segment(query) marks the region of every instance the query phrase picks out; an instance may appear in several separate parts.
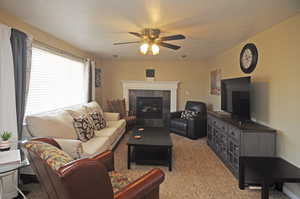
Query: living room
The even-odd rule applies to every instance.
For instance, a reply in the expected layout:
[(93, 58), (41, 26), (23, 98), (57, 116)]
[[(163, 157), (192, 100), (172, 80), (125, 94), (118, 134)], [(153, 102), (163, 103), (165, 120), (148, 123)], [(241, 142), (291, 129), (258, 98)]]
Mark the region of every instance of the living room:
[[(276, 130), (275, 145), (273, 151), (276, 157), (280, 157), (296, 167), (300, 167), (298, 137), (296, 115), (300, 110), (298, 102), (299, 96), (298, 82), (300, 42), (300, 1), (294, 0), (234, 1), (230, 2), (214, 1), (162, 1), (152, 0), (131, 2), (126, 5), (120, 1), (104, 2), (92, 1), (88, 2), (67, 0), (46, 2), (39, 1), (21, 2), (14, 0), (3, 0), (0, 4), (0, 24), (25, 33), (32, 40), (33, 54), (37, 59), (41, 52), (47, 52), (74, 60), (85, 60), (96, 72), (91, 74), (89, 82), (98, 82), (88, 93), (88, 101), (96, 101), (100, 106), (108, 125), (119, 125), (119, 137), (111, 143), (114, 156), (114, 166), (116, 171), (122, 171), (134, 181), (153, 168), (160, 168), (166, 179), (160, 184), (159, 198), (260, 198), (262, 193), (259, 185), (240, 191), (238, 180), (214, 150), (208, 145), (206, 136), (193, 139), (173, 133), (169, 134), (173, 144), (172, 159), (172, 172), (163, 166), (152, 165), (148, 166), (132, 164), (130, 171), (127, 167), (128, 155), (127, 146), (132, 130), (125, 131), (124, 123), (114, 121), (117, 116), (108, 112), (114, 112), (107, 101), (125, 98), (126, 110), (132, 110), (130, 103), (131, 90), (138, 88), (142, 90), (169, 90), (169, 112), (184, 110), (188, 101), (204, 102), (208, 111), (216, 111), (221, 114), (227, 114), (222, 105), (221, 80), (251, 76), (250, 101), (250, 121)], [(159, 38), (174, 35), (182, 35), (179, 40), (158, 41), (159, 51), (156, 56), (152, 48), (145, 56), (141, 50), (141, 39), (138, 35), (146, 35), (146, 28), (153, 28), (152, 33)], [(270, 183), (270, 198), (300, 198), (300, 186), (296, 183), (284, 183), (282, 191), (278, 191)], [(30, 115), (53, 110), (55, 96), (40, 109), (40, 105), (46, 102), (27, 101), (27, 111), (24, 118)], [(41, 184), (33, 182), (23, 185), (21, 180), (17, 180), (20, 187), (28, 192), (27, 198), (46, 198)], [(18, 134), (16, 128), (7, 128), (7, 119), (0, 122), (0, 132), (12, 131), (12, 142), (29, 138), (24, 126), (24, 132)], [(251, 71), (245, 71), (242, 65), (243, 52), (248, 43), (251, 47), (252, 56), (256, 57), (256, 64), (250, 64)], [(13, 76), (4, 67), (5, 63), (1, 62), (1, 92), (5, 96)], [(13, 185), (4, 180), (4, 198), (14, 198), (17, 193)], [(5, 118), (10, 113), (5, 100), (1, 102), (1, 118)], [(17, 169), (19, 178), (33, 172), (28, 168)], [(166, 44), (160, 43), (166, 43), (181, 47), (177, 49), (165, 48)], [(93, 151), (95, 146), (85, 144), (83, 149)], [(145, 92), (146, 96), (159, 97), (164, 94), (154, 94)], [(41, 62), (32, 60), (32, 66), (42, 66)], [(212, 85), (216, 77), (218, 90), (213, 90)], [(84, 86), (78, 83), (74, 86), (84, 90)], [(36, 74), (32, 68), (30, 80)], [(113, 45), (124, 42), (135, 42), (129, 44)], [(169, 124), (169, 120), (165, 119), (165, 128)], [(65, 100), (69, 108), (73, 104)], [(96, 146), (97, 150), (102, 152), (103, 148)], [(38, 135), (49, 137), (45, 132)], [(64, 96), (58, 92), (53, 94)], [(49, 199), (56, 197), (47, 195)], [(156, 29), (160, 29), (158, 35)], [(64, 141), (56, 141), (60, 144)], [(72, 91), (76, 92), (76, 87)]]

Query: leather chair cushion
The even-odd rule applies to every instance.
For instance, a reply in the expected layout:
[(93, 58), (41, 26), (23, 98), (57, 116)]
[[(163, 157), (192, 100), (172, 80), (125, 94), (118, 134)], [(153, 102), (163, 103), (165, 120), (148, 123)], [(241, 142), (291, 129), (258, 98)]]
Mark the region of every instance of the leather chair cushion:
[(113, 189), (114, 194), (115, 193), (122, 189), (123, 188), (127, 185), (130, 184), (131, 180), (127, 176), (122, 174), (122, 173), (115, 171), (111, 171), (113, 172), (109, 172), (109, 175)]
[(59, 168), (74, 160), (70, 155), (54, 146), (44, 142), (32, 141), (30, 141), (25, 144), (25, 148), (27, 148), (27, 149), (35, 152), (39, 157), (47, 162), (47, 163), (52, 169), (57, 171)]
[(187, 129), (187, 120), (178, 118), (174, 119), (173, 118), (170, 122), (170, 127), (173, 128), (183, 131), (186, 131)]

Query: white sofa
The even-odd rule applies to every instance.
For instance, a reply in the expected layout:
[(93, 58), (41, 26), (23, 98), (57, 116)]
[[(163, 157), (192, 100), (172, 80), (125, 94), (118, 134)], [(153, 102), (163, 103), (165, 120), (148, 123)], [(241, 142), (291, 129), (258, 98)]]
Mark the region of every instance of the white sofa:
[[(126, 124), (126, 120), (120, 119), (119, 113), (113, 113), (103, 112), (102, 108), (95, 102), (89, 102), (91, 103), (79, 105), (42, 113), (28, 116), (26, 118), (27, 129), (29, 134), (34, 137), (51, 137), (55, 139), (60, 145), (64, 151), (68, 152), (74, 158), (79, 158), (85, 156), (92, 156), (105, 151), (106, 150), (110, 150), (114, 147), (125, 132)], [(73, 126), (73, 119), (68, 110), (71, 110), (80, 113), (86, 113), (86, 109), (85, 106), (87, 106), (102, 113), (104, 117), (107, 122), (107, 127), (99, 131), (95, 131), (95, 136), (87, 142), (83, 142), (77, 139), (77, 135), (75, 130)]]

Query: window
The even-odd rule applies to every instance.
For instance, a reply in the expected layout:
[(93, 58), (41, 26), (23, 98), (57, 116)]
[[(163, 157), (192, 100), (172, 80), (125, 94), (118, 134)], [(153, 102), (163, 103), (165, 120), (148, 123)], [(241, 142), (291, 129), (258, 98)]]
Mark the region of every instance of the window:
[(29, 90), (25, 115), (29, 115), (74, 105), (84, 103), (86, 102), (86, 92), (85, 92), (88, 82), (85, 77), (85, 66), (84, 62), (62, 56), (52, 53), (49, 51), (34, 47), (32, 51), (32, 63), (30, 79)]

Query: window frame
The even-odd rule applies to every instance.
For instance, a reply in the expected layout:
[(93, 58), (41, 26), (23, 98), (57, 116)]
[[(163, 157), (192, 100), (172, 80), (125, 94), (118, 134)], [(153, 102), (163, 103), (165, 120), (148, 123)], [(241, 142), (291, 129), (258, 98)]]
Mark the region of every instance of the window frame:
[[(57, 48), (52, 47), (38, 41), (34, 41), (32, 44), (32, 50), (30, 63), (32, 68), (33, 50), (34, 49), (38, 49), (49, 53), (54, 55), (59, 56), (72, 61), (80, 62), (84, 65), (82, 66), (86, 66), (86, 62), (89, 60), (87, 58), (83, 58), (72, 54), (65, 51), (61, 50)], [(52, 109), (35, 113), (25, 114), (28, 112), (26, 111), (29, 99), (30, 87), (30, 82), (32, 77), (31, 73), (30, 75), (29, 84), (26, 102), (25, 111), (24, 113), (25, 117), (31, 115), (39, 114), (44, 112), (53, 111), (58, 109), (62, 109), (67, 107), (69, 106), (67, 106), (63, 107), (59, 107)], [(86, 92), (85, 89), (89, 89), (88, 88), (89, 80), (87, 80), (87, 88), (84, 87), (86, 86), (83, 86), (83, 92)], [(85, 76), (85, 69), (83, 69), (83, 76)], [(72, 104), (68, 105), (70, 106), (76, 106), (76, 104)]]

